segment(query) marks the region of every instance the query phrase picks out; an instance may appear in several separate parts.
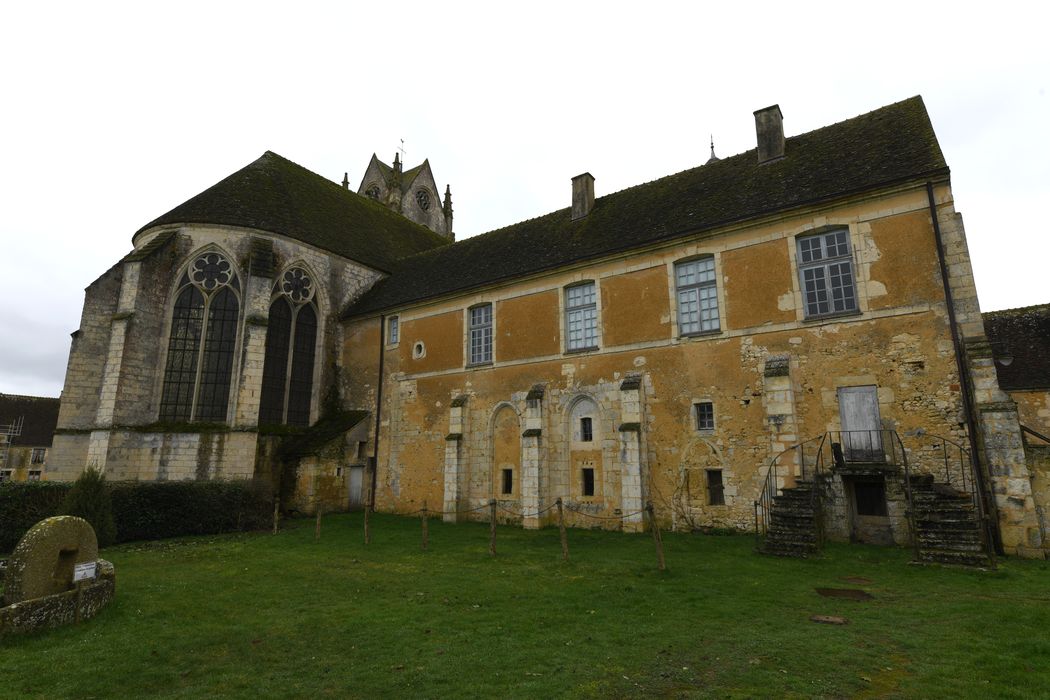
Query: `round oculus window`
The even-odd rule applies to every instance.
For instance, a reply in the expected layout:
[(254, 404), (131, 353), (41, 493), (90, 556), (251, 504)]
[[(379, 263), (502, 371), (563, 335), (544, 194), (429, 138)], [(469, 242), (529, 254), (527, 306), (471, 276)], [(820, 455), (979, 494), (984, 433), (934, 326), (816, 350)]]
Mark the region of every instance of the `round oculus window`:
[(426, 190), (420, 189), (416, 193), (416, 199), (419, 207), (425, 211), (429, 209), (430, 205), (430, 198), (429, 194)]
[(371, 184), (365, 191), (365, 195), (377, 201), (380, 197), (381, 192), (377, 184)]

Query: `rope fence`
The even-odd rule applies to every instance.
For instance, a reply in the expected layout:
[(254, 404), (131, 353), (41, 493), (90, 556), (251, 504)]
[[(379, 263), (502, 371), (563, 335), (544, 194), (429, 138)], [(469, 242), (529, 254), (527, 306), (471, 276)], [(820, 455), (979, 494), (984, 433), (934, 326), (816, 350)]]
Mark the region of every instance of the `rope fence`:
[[(495, 499), (477, 507), (451, 510), (429, 510), (425, 501), (421, 509), (401, 514), (410, 517), (419, 515), (421, 522), (421, 547), (424, 552), (429, 549), (429, 518), (450, 515), (464, 515), (489, 510), (490, 531), (489, 552), (491, 557), (496, 557), (497, 514), (500, 511), (515, 518), (534, 519), (557, 509), (557, 521), (563, 561), (569, 561), (569, 550), (567, 530), (565, 523), (565, 511), (597, 521), (618, 521), (622, 522), (640, 515), (647, 517), (656, 552), (658, 569), (662, 571), (666, 570), (666, 565), (660, 528), (655, 518), (653, 504), (649, 501), (643, 509), (618, 515), (609, 516), (597, 515), (566, 505), (561, 497), (535, 513), (517, 512), (505, 506)], [(366, 545), (371, 544), (371, 533), (369, 515), (373, 505), (369, 502), (364, 509), (364, 540)], [(322, 514), (322, 509), (319, 504), (316, 514), (315, 540), (320, 538)], [(273, 534), (277, 535), (279, 513), (278, 504), (275, 499)]]

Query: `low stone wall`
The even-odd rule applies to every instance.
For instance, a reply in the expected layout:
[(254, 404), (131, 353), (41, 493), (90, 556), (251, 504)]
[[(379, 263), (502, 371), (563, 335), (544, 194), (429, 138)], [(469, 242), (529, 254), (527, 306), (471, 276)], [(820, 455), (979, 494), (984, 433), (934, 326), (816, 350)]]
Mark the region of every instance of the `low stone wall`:
[(75, 589), (55, 594), (23, 601), (0, 608), (0, 638), (8, 636), (74, 624), (75, 622), (92, 618), (111, 601), (115, 593), (115, 569), (111, 562), (99, 559), (98, 564), (98, 573), (95, 579), (83, 582), (79, 591)]

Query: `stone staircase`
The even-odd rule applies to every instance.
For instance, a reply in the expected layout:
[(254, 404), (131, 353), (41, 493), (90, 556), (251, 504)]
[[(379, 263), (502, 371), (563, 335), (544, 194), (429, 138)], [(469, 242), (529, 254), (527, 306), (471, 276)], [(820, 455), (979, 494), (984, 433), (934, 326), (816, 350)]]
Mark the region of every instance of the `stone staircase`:
[(770, 514), (770, 523), (763, 542), (759, 549), (761, 553), (778, 556), (803, 558), (816, 554), (820, 545), (819, 512), (819, 500), (813, 492), (815, 487), (813, 481), (797, 481), (794, 488), (785, 489), (773, 498)]
[(973, 567), (990, 568), (995, 565), (982, 541), (980, 519), (969, 494), (958, 491), (948, 485), (935, 482), (932, 476), (923, 474), (911, 476), (911, 488), (913, 508), (911, 516), (916, 541), (917, 561), (924, 563), (950, 564)]

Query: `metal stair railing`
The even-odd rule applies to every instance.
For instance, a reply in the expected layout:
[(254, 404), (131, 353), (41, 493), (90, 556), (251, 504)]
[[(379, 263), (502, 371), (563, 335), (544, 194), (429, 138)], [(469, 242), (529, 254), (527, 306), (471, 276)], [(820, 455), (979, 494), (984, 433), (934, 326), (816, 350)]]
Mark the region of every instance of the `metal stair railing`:
[[(828, 432), (792, 446), (774, 456), (770, 463), (765, 480), (754, 503), (755, 521), (755, 533), (760, 536), (768, 531), (771, 520), (771, 511), (774, 498), (788, 488), (793, 488), (797, 480), (810, 480), (815, 482), (818, 476), (823, 473), (825, 461), (831, 459), (826, 454), (828, 446), (827, 440)], [(815, 485), (811, 494), (811, 499), (816, 499), (817, 489)], [(812, 503), (815, 512), (816, 503)]]

